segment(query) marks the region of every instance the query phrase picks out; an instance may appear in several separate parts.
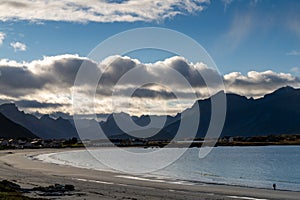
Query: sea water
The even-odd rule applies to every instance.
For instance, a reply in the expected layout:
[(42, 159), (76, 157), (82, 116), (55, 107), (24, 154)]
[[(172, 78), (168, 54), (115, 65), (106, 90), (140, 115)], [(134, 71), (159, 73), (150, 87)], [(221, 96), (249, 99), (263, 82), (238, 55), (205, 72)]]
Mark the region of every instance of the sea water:
[[(300, 146), (263, 146), (259, 147), (216, 147), (204, 158), (200, 159), (198, 155), (199, 153), (199, 148), (189, 148), (180, 158), (170, 165), (157, 171), (142, 175), (144, 177), (153, 177), (181, 181), (194, 184), (206, 182), (207, 183), (225, 184), (261, 188), (272, 188), (272, 184), (276, 183), (278, 189), (285, 190), (300, 191)], [(100, 162), (91, 156), (89, 152), (85, 150), (77, 150), (58, 153), (39, 155), (38, 159), (48, 162), (98, 170), (110, 171), (114, 170)], [(113, 148), (92, 149), (92, 151), (100, 151), (108, 155), (112, 155), (118, 152)], [(145, 163), (135, 162), (129, 165), (138, 169), (146, 164)], [(134, 148), (134, 152), (149, 152), (154, 149)], [(158, 164), (161, 159), (149, 160), (149, 165)], [(116, 159), (113, 155), (111, 159)], [(120, 161), (120, 165), (125, 164)]]

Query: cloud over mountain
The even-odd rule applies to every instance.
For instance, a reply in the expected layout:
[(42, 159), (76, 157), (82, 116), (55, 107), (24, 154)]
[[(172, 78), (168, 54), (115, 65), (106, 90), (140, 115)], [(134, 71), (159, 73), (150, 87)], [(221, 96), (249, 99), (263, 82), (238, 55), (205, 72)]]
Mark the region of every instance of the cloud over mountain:
[(300, 87), (300, 79), (288, 73), (277, 73), (270, 70), (262, 72), (251, 71), (244, 75), (238, 72), (234, 72), (224, 75), (224, 82), (228, 92), (236, 93), (244, 96), (251, 97), (259, 97), (271, 92), (281, 87), (289, 85), (295, 87)]
[[(112, 99), (117, 100), (119, 104), (125, 108), (132, 106), (131, 112), (138, 114), (142, 111), (158, 114), (165, 112), (168, 114), (173, 114), (191, 105), (194, 101), (195, 93), (197, 98), (205, 98), (209, 96), (203, 76), (208, 77), (212, 80), (216, 80), (220, 76), (215, 70), (200, 62), (196, 63), (190, 63), (184, 58), (176, 56), (154, 63), (150, 63), (144, 64), (137, 60), (128, 57), (114, 56), (110, 57), (99, 63), (84, 57), (66, 54), (62, 55), (45, 57), (40, 60), (35, 60), (31, 62), (18, 62), (10, 60), (0, 60), (0, 70), (1, 74), (0, 83), (0, 97), (1, 101), (11, 101), (16, 103), (21, 107), (30, 111), (37, 111), (43, 113), (59, 112), (72, 113), (72, 93), (74, 81), (78, 70), (84, 61), (94, 73), (103, 73), (97, 89), (96, 101), (98, 106), (96, 110), (99, 113), (108, 113), (113, 111), (111, 103)], [(260, 97), (281, 87), (288, 85), (295, 87), (300, 87), (300, 82), (299, 78), (287, 73), (278, 73), (271, 71), (260, 72), (252, 71), (244, 75), (238, 72), (233, 72), (222, 76), (226, 91), (254, 98)], [(186, 104), (182, 105), (178, 104), (176, 94), (184, 97)], [(133, 97), (128, 106), (123, 100), (128, 95)], [(183, 79), (189, 84), (184, 84), (175, 76), (176, 72)]]
[(46, 20), (57, 21), (86, 22), (90, 21), (99, 22), (123, 22), (146, 21), (158, 21), (178, 15), (202, 11), (209, 2), (208, 0), (161, 0), (157, 1), (147, 0), (142, 1), (138, 0), (101, 0), (103, 1), (96, 0), (90, 1), (88, 5), (85, 0), (50, 0), (52, 1), (40, 0), (35, 1), (29, 0), (23, 0), (15, 1), (5, 0), (0, 2), (0, 21), (15, 20), (44, 21)]

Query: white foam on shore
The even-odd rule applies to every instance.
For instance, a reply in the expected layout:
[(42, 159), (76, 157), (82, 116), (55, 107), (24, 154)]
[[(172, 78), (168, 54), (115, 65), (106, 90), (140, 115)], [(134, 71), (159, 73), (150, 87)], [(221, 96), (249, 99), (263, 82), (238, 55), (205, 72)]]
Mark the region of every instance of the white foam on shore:
[(65, 159), (60, 159), (59, 155), (62, 153), (73, 153), (85, 151), (86, 150), (75, 150), (73, 151), (68, 151), (56, 153), (52, 153), (40, 154), (32, 156), (28, 156), (27, 158), (29, 159), (38, 160), (46, 163), (50, 163), (60, 165), (78, 167), (76, 168), (90, 169), (104, 171), (111, 172), (115, 172), (112, 170), (106, 169), (102, 168), (104, 169), (93, 168), (93, 166), (80, 164), (75, 162), (69, 161)]
[(140, 177), (133, 176), (123, 175), (116, 175), (115, 177), (128, 179), (137, 180), (145, 181), (158, 182), (166, 182), (165, 180), (157, 179), (151, 179)]
[(75, 180), (87, 182), (99, 183), (102, 184), (112, 185), (115, 183), (102, 181), (88, 179), (76, 178), (72, 178)]
[(195, 184), (190, 182), (184, 181), (177, 181), (173, 182), (169, 182), (169, 183), (181, 185), (195, 185)]
[(41, 154), (33, 156), (28, 157), (28, 158), (33, 159), (34, 159), (44, 162), (48, 163), (52, 163), (60, 165), (66, 165), (68, 164), (64, 161), (54, 158), (52, 157), (57, 154), (55, 153), (48, 153), (46, 154)]
[(186, 185), (196, 185), (192, 183), (191, 182), (183, 181), (175, 181), (169, 180), (155, 179), (151, 179), (140, 177), (135, 176), (121, 175), (117, 175), (114, 177), (129, 179), (135, 180), (146, 181), (154, 182), (167, 183), (173, 184)]

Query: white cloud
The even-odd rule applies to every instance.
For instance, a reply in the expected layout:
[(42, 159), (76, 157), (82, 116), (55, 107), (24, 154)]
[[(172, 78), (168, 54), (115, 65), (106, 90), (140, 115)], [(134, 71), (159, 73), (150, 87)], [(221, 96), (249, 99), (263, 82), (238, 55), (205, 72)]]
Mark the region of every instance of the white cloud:
[(293, 56), (300, 56), (300, 51), (293, 50), (291, 51), (286, 53), (286, 55)]
[(20, 0), (16, 1), (2, 0), (0, 3), (0, 21), (15, 20), (44, 21), (44, 20), (59, 21), (84, 22), (90, 21), (99, 22), (123, 22), (146, 21), (158, 21), (175, 16), (175, 15), (191, 13), (202, 11), (209, 2), (208, 0), (155, 0), (157, 1), (149, 0), (126, 0), (122, 1), (94, 0), (89, 1), (83, 0), (52, 0), (48, 1), (42, 0), (38, 0), (34, 1), (30, 0)]
[(11, 45), (9, 46), (13, 47), (15, 52), (20, 51), (26, 51), (27, 49), (27, 48), (26, 44), (19, 42), (13, 42), (9, 44)]
[(0, 32), (0, 45), (2, 45), (6, 35), (4, 34), (6, 33)]
[(270, 70), (262, 72), (251, 71), (244, 75), (238, 72), (234, 72), (224, 75), (224, 81), (227, 92), (235, 93), (244, 96), (258, 98), (263, 96), (268, 93), (270, 93), (279, 88), (289, 85), (297, 88), (300, 87), (300, 82), (299, 78), (292, 75), (288, 73), (277, 73)]
[[(209, 75), (211, 78), (218, 76), (217, 72), (209, 68), (203, 63), (191, 63), (181, 57), (175, 56), (159, 62), (144, 64), (137, 60), (127, 57), (113, 56), (99, 63), (77, 55), (60, 55), (44, 57), (42, 60), (35, 60), (31, 62), (20, 62), (4, 59), (0, 60), (0, 71), (2, 75), (0, 79), (0, 100), (7, 100), (17, 102), (24, 107), (28, 111), (44, 113), (59, 112), (72, 113), (72, 104), (71, 92), (74, 88), (74, 80), (80, 65), (84, 62), (97, 73), (102, 71), (103, 77), (100, 81), (100, 85), (97, 91), (96, 100), (96, 113), (109, 113), (114, 111), (112, 105), (112, 90), (119, 91), (113, 99), (118, 101), (120, 105), (127, 105), (119, 107), (132, 114), (138, 115), (143, 114), (175, 114), (192, 105), (195, 100), (184, 85), (179, 84), (177, 80), (173, 78), (170, 70), (174, 69), (181, 73), (185, 79), (189, 81), (199, 98), (205, 98), (209, 95), (201, 77), (196, 70), (197, 69), (203, 74)], [(278, 73), (271, 71), (260, 72), (252, 71), (244, 75), (238, 72), (233, 72), (223, 76), (226, 92), (230, 92), (249, 97), (258, 98), (279, 88), (288, 85), (295, 87), (300, 87), (300, 79), (288, 73)], [(125, 97), (129, 90), (137, 86), (139, 80), (146, 80), (146, 77), (156, 78), (158, 84), (151, 84), (145, 85), (134, 93), (129, 105), (126, 104)], [(133, 78), (130, 78), (114, 88), (115, 85), (119, 78), (136, 66), (140, 67), (141, 73)], [(183, 105), (178, 102), (174, 95), (174, 91), (185, 97)], [(169, 85), (161, 85), (159, 80), (166, 80)], [(82, 86), (82, 91), (85, 91), (89, 86)], [(94, 106), (89, 105), (88, 109)]]

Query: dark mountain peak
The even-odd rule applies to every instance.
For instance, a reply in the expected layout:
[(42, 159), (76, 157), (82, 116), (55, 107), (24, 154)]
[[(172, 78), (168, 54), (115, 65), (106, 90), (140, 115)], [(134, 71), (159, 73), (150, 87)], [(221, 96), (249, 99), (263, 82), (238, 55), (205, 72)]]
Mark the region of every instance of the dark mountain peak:
[(1, 113), (0, 114), (0, 125), (1, 123), (0, 130), (0, 138), (9, 138), (7, 139), (16, 138), (39, 138), (30, 131), (24, 127), (14, 122)]
[(229, 99), (227, 98), (235, 99), (239, 99), (248, 100), (248, 98), (244, 96), (238, 94), (232, 93), (226, 93), (226, 98)]
[(54, 120), (56, 121), (64, 121), (65, 119), (59, 116), (59, 117)]
[(7, 103), (0, 105), (1, 110), (6, 110), (15, 111), (19, 111), (18, 106), (17, 108), (16, 104), (12, 103)]
[[(25, 113), (24, 111), (20, 110), (16, 104), (12, 103), (6, 103), (1, 105), (0, 106), (0, 112), (6, 116), (7, 118), (7, 115), (30, 115), (32, 114)], [(31, 116), (33, 116), (36, 117), (33, 115)]]
[(54, 118), (51, 118), (49, 114), (46, 114), (44, 115), (39, 119), (43, 120), (47, 120), (52, 119)]
[(298, 90), (290, 86), (286, 86), (281, 88), (280, 88), (274, 91), (273, 94), (284, 94), (294, 92)]
[(107, 121), (114, 119), (113, 118), (113, 114), (109, 114), (106, 120)]
[(291, 98), (289, 97), (294, 95), (297, 94), (299, 95), (299, 93), (300, 89), (296, 89), (292, 87), (288, 86), (284, 87), (278, 89), (271, 93), (267, 94), (262, 98), (260, 99), (265, 99), (282, 98)]

